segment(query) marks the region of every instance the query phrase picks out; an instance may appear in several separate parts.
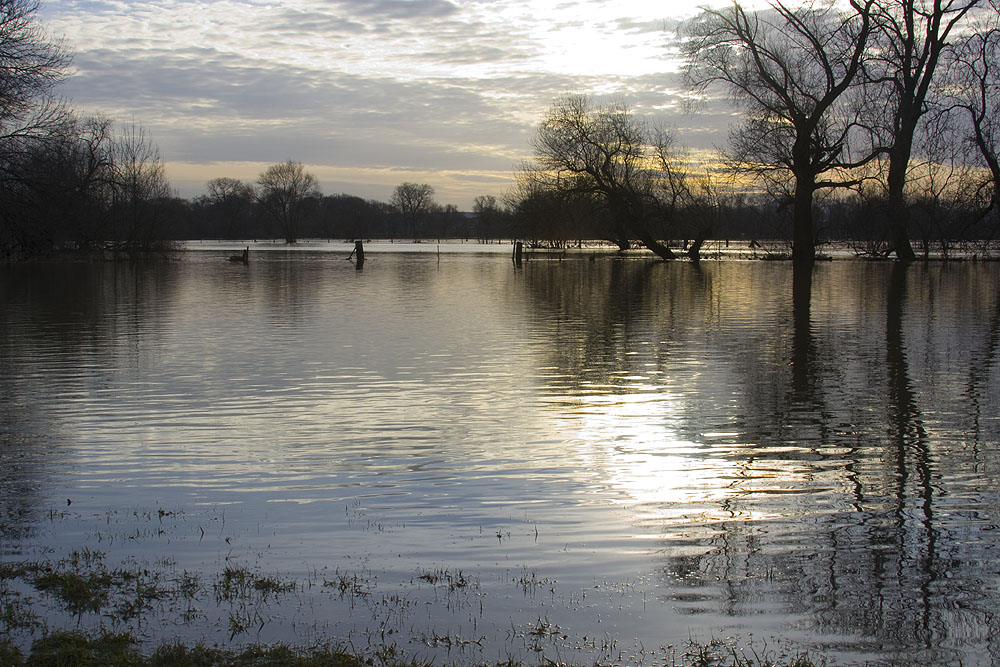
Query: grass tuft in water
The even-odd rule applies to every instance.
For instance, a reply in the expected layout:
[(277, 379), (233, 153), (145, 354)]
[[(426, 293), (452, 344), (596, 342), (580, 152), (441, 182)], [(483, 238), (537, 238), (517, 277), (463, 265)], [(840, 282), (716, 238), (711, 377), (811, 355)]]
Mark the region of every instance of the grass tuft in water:
[(20, 651), (7, 640), (0, 640), (0, 665), (14, 667), (18, 667), (23, 664), (23, 657)]
[(227, 566), (213, 586), (218, 602), (226, 601), (231, 602), (250, 598), (252, 593), (259, 595), (265, 601), (268, 597), (295, 590), (297, 584), (293, 581), (285, 582), (276, 577), (254, 575), (247, 567)]
[(751, 644), (741, 647), (733, 640), (713, 639), (707, 643), (690, 642), (687, 649), (682, 655), (682, 662), (674, 667), (819, 667), (806, 654), (780, 655), (776, 656), (765, 648), (760, 652)]
[(93, 639), (89, 638), (78, 632), (58, 632), (42, 637), (34, 642), (30, 654), (24, 663), (26, 667), (140, 667), (146, 664), (142, 656), (136, 648), (136, 643), (133, 637), (127, 634), (105, 634)]
[(182, 598), (191, 601), (196, 599), (201, 589), (200, 581), (197, 574), (190, 574), (185, 570), (176, 583), (178, 592)]
[(337, 590), (341, 599), (346, 598), (354, 599), (359, 597), (363, 598), (371, 595), (370, 589), (371, 585), (370, 581), (361, 579), (356, 573), (348, 575), (337, 570), (333, 579), (323, 579), (323, 586)]
[(61, 601), (69, 612), (79, 616), (86, 612), (97, 613), (108, 600), (113, 578), (105, 572), (93, 572), (85, 574), (79, 574), (75, 572), (49, 570), (35, 577), (34, 584), (37, 589), (51, 594)]
[[(42, 622), (40, 618), (25, 601), (16, 597), (7, 598), (0, 589), (0, 627), (8, 631), (15, 629), (33, 629), (42, 627)], [(0, 665), (6, 665), (2, 658), (2, 652), (0, 652)]]
[(447, 569), (438, 569), (420, 574), (416, 579), (427, 582), (435, 586), (441, 583), (445, 585), (449, 591), (454, 591), (472, 586), (476, 583), (467, 577), (461, 570), (454, 573)]

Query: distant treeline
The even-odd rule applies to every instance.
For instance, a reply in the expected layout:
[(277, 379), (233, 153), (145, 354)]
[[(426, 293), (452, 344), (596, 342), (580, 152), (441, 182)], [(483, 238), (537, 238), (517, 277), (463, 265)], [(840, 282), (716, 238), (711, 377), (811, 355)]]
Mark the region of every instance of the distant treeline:
[[(520, 199), (479, 196), (472, 211), (463, 212), (452, 206), (431, 205), (416, 213), (406, 212), (396, 204), (345, 194), (311, 196), (303, 203), (297, 238), (348, 239), (370, 238), (399, 240), (455, 238), (487, 243), (519, 238), (537, 246), (560, 248), (595, 240), (607, 240), (608, 214), (587, 197), (551, 193)], [(785, 251), (790, 251), (791, 211), (768, 196), (732, 195), (708, 205), (693, 204), (678, 211), (665, 211), (651, 223), (659, 238), (687, 247), (698, 238), (699, 229), (709, 228), (711, 238), (772, 243), (785, 242)], [(962, 198), (914, 197), (909, 200), (911, 235), (919, 254), (946, 256), (955, 251), (987, 257), (996, 235), (996, 220), (983, 214), (978, 202)], [(281, 238), (284, 232), (249, 190), (243, 196), (215, 197), (205, 195), (189, 200), (170, 200), (170, 239), (238, 239)], [(818, 232), (816, 242), (821, 251), (825, 242), (847, 243), (857, 254), (876, 257), (888, 255), (891, 245), (884, 200), (855, 195), (817, 200), (814, 213)]]
[[(172, 196), (157, 161), (115, 167), (116, 153), (135, 154), (137, 145), (154, 154), (155, 150), (138, 129), (128, 127), (122, 138), (108, 140), (108, 158), (92, 160), (91, 151), (49, 151), (65, 142), (38, 144), (47, 150), (33, 152), (33, 181), (21, 191), (30, 194), (4, 209), (3, 254), (23, 256), (44, 254), (59, 249), (137, 252), (169, 247), (171, 241), (202, 239), (365, 239), (461, 239), (486, 243), (520, 239), (537, 246), (563, 248), (595, 240), (609, 241), (610, 213), (586, 194), (549, 191), (516, 196), (513, 191), (502, 198), (477, 196), (472, 212), (435, 204), (432, 198), (416, 209), (409, 209), (394, 196), (390, 203), (347, 194), (323, 195), (316, 189), (295, 203), (293, 222), (283, 221), (260, 188), (224, 177), (208, 183), (207, 194), (189, 199)], [(698, 201), (646, 213), (652, 235), (672, 246), (687, 249), (701, 238), (769, 242), (776, 253), (791, 252), (791, 210), (767, 195), (728, 194), (708, 203)], [(912, 197), (909, 202), (911, 236), (919, 254), (947, 255), (958, 250), (977, 256), (988, 256), (997, 231), (995, 217), (985, 216), (979, 203), (971, 199), (938, 197)], [(884, 199), (852, 195), (819, 199), (814, 205), (818, 248), (825, 242), (846, 242), (860, 255), (887, 256), (892, 250)], [(108, 174), (99, 176), (85, 167), (96, 164)], [(119, 171), (132, 176), (117, 183)], [(114, 147), (121, 141), (130, 151)], [(76, 164), (58, 163), (71, 157)]]
[(304, 198), (299, 205), (293, 238), (289, 239), (287, 231), (249, 185), (242, 193), (228, 193), (222, 196), (204, 195), (188, 201), (175, 200), (175, 223), (171, 232), (173, 239), (231, 239), (284, 238), (293, 241), (304, 238), (341, 239), (464, 238), (491, 240), (506, 236), (506, 228), (486, 230), (475, 214), (462, 212), (453, 206), (433, 206), (410, 217), (393, 204), (347, 194), (323, 195), (317, 193)]
[(436, 203), (430, 184), (401, 183), (386, 203), (343, 194), (323, 196), (316, 178), (293, 160), (268, 166), (253, 184), (222, 176), (206, 183), (206, 193), (188, 201), (172, 194), (157, 148), (140, 126), (78, 116), (54, 95), (54, 85), (68, 74), (69, 55), (38, 26), (35, 0), (0, 0), (0, 256), (29, 257), (64, 249), (129, 253), (160, 249), (179, 239), (317, 238), (474, 239), (484, 242), (514, 238), (557, 247), (597, 238), (625, 248), (643, 246), (665, 260), (677, 257), (677, 247), (696, 259), (706, 239), (747, 239), (781, 243), (797, 263), (810, 264), (825, 241), (848, 241), (860, 254), (908, 259), (962, 250), (975, 256), (989, 255), (1000, 225), (1000, 0), (959, 0), (943, 3), (891, 0), (787, 5), (777, 0), (763, 11), (747, 11), (737, 2), (724, 9), (706, 9), (683, 27), (682, 46), (689, 97), (706, 101), (723, 92), (737, 111), (727, 147), (697, 161), (678, 145), (675, 132), (652, 125), (621, 101), (599, 104), (580, 94), (557, 99), (537, 127), (531, 151), (507, 194), (478, 196), (471, 212)]

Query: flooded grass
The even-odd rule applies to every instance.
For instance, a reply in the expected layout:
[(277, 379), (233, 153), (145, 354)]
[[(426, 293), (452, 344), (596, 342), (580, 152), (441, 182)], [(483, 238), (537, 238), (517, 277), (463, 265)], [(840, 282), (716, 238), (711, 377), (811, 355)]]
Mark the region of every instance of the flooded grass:
[(90, 573), (82, 575), (75, 572), (57, 571), (48, 571), (34, 578), (34, 585), (39, 591), (48, 592), (63, 602), (67, 610), (76, 615), (80, 615), (86, 612), (98, 613), (107, 601), (112, 583), (111, 577), (106, 573)]
[(448, 591), (454, 591), (476, 585), (476, 582), (471, 580), (459, 569), (455, 574), (447, 569), (438, 569), (433, 571), (422, 573), (416, 579), (424, 581), (436, 586), (439, 584), (447, 588)]
[(370, 595), (370, 587), (372, 583), (369, 579), (361, 577), (356, 573), (343, 573), (337, 570), (332, 578), (322, 580), (323, 587), (335, 589), (339, 594), (341, 599), (347, 598), (353, 600), (366, 597)]
[[(350, 572), (339, 569), (328, 575), (313, 569), (305, 579), (263, 573), (254, 567), (224, 559), (216, 575), (177, 569), (173, 557), (161, 557), (153, 563), (137, 563), (131, 555), (114, 564), (105, 550), (75, 549), (63, 558), (0, 563), (0, 666), (20, 667), (317, 666), (416, 667), (421, 665), (555, 666), (575, 663), (547, 658), (547, 650), (559, 644), (589, 646), (595, 658), (575, 664), (589, 665), (649, 664), (641, 658), (624, 655), (615, 639), (572, 638), (557, 622), (542, 614), (535, 621), (508, 630), (508, 639), (516, 638), (526, 646), (526, 658), (509, 657), (494, 663), (481, 659), (489, 638), (474, 628), (480, 614), (484, 594), (479, 576), (448, 567), (418, 569), (410, 580), (410, 588), (382, 591), (373, 571)], [(365, 641), (344, 644), (319, 644), (304, 649), (283, 642), (259, 643), (261, 633), (276, 617), (284, 620), (305, 605), (298, 596), (310, 589), (329, 594), (349, 604), (350, 608), (369, 612)], [(811, 667), (814, 663), (800, 656), (760, 655), (735, 641), (693, 642), (683, 650), (666, 647), (645, 657), (660, 667)], [(169, 632), (149, 632), (167, 617), (197, 625), (216, 617), (228, 631), (228, 641), (212, 646), (172, 639)], [(410, 619), (428, 600), (452, 610), (469, 609), (478, 601), (480, 611), (468, 613), (473, 627), (418, 629)], [(539, 589), (555, 594), (555, 583), (524, 567), (501, 577), (501, 585), (532, 599)], [(426, 658), (415, 646), (443, 650), (446, 657)], [(165, 516), (163, 510), (135, 515), (147, 521), (158, 522)]]
[[(36, 640), (30, 652), (26, 656), (6, 640), (0, 640), (0, 663), (6, 667), (321, 667), (429, 667), (433, 663), (399, 657), (390, 646), (367, 657), (341, 648), (321, 647), (298, 649), (284, 645), (260, 646), (256, 645), (235, 651), (198, 645), (191, 647), (176, 643), (164, 644), (148, 657), (139, 652), (138, 643), (129, 634), (103, 634), (93, 639), (73, 631), (55, 633)], [(818, 667), (819, 663), (815, 663), (804, 655), (787, 656), (736, 649), (726, 641), (713, 641), (705, 645), (692, 644), (682, 653), (658, 664), (668, 667)], [(540, 667), (561, 667), (560, 663), (545, 659), (533, 664), (509, 659), (492, 663), (497, 667), (525, 667), (536, 664)], [(446, 663), (458, 667), (466, 664), (485, 667), (484, 663)], [(449, 644), (455, 640), (446, 636), (434, 640)], [(595, 663), (592, 667), (603, 667), (602, 663)]]
[(241, 566), (226, 566), (213, 587), (218, 603), (223, 601), (230, 602), (258, 598), (263, 602), (274, 596), (295, 590), (297, 585), (295, 581), (283, 581), (275, 576), (266, 576), (255, 574), (245, 567)]

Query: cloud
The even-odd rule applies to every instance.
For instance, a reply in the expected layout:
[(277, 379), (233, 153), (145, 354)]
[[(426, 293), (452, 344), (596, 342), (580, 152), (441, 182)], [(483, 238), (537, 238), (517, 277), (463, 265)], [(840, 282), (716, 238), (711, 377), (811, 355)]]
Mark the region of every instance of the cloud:
[(352, 14), (383, 19), (414, 19), (439, 18), (454, 15), (460, 11), (456, 5), (446, 0), (341, 0), (332, 3)]
[[(293, 157), (366, 189), (385, 187), (381, 179), (401, 174), (439, 176), (448, 185), (431, 184), (444, 193), (470, 188), (456, 203), (469, 203), (477, 194), (499, 194), (499, 183), (529, 151), (532, 130), (555, 98), (566, 93), (589, 93), (604, 98), (623, 98), (644, 116), (679, 118), (683, 93), (670, 53), (673, 32), (665, 28), (668, 18), (643, 0), (568, 0), (555, 6), (524, 0), (293, 0), (267, 4), (252, 0), (140, 0), (107, 2), (65, 2), (43, 5), (42, 19), (75, 50), (75, 73), (61, 88), (83, 114), (102, 113), (126, 122), (134, 119), (149, 130), (175, 175), (191, 165), (265, 164)], [(696, 133), (701, 144), (712, 131), (704, 123)], [(352, 170), (372, 183), (343, 177)]]
[(285, 8), (272, 29), (276, 32), (287, 32), (294, 31), (299, 34), (303, 32), (331, 36), (348, 36), (368, 30), (364, 23), (329, 13), (291, 8)]

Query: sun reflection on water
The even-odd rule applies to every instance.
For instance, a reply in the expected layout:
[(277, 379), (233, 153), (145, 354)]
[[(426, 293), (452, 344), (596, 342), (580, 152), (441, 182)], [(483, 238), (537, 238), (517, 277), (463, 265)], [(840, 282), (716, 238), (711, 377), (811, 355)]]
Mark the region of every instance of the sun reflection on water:
[[(226, 260), (154, 268), (85, 267), (90, 280), (52, 280), (51, 298), (68, 322), (53, 328), (41, 295), (12, 309), (1, 323), (5, 388), (3, 441), (12, 455), (0, 478), (0, 519), (47, 554), (89, 546), (129, 560), (172, 554), (178, 571), (216, 572), (234, 561), (319, 584), (332, 573), (367, 572), (378, 595), (406, 590), (432, 630), (467, 621), (419, 577), (443, 568), (481, 578), (485, 609), (476, 620), (500, 638), (486, 649), (492, 658), (513, 625), (547, 620), (592, 637), (603, 632), (651, 642), (684, 640), (690, 627), (783, 632), (792, 622), (811, 645), (837, 637), (898, 641), (896, 629), (932, 616), (926, 635), (957, 645), (988, 629), (980, 612), (996, 607), (996, 594), (982, 587), (996, 561), (996, 493), (984, 471), (996, 468), (996, 420), (962, 421), (973, 403), (981, 415), (995, 414), (996, 373), (981, 370), (995, 352), (951, 333), (962, 327), (980, 341), (1000, 339), (962, 299), (938, 300), (934, 317), (952, 321), (944, 335), (925, 323), (928, 350), (940, 339), (957, 346), (945, 365), (911, 347), (887, 375), (884, 313), (857, 327), (842, 315), (875, 308), (876, 297), (816, 304), (812, 317), (837, 324), (815, 327), (791, 365), (788, 352), (803, 342), (787, 318), (744, 303), (744, 292), (718, 289), (706, 300), (701, 282), (665, 285), (686, 267), (584, 261), (511, 272), (506, 263), (385, 257), (359, 275), (348, 263), (323, 256), (291, 262), (277, 255), (257, 260), (236, 290)], [(325, 619), (353, 618), (319, 585), (301, 597)], [(129, 284), (158, 286), (159, 300), (133, 299), (148, 309), (141, 328), (131, 327)], [(740, 281), (769, 276), (775, 267), (727, 264), (704, 273), (735, 271)], [(87, 301), (66, 285), (119, 285), (121, 294)], [(298, 641), (297, 626), (280, 627), (277, 610), (265, 636)], [(199, 639), (203, 628), (174, 619), (168, 629)], [(955, 362), (962, 349), (974, 374)]]

